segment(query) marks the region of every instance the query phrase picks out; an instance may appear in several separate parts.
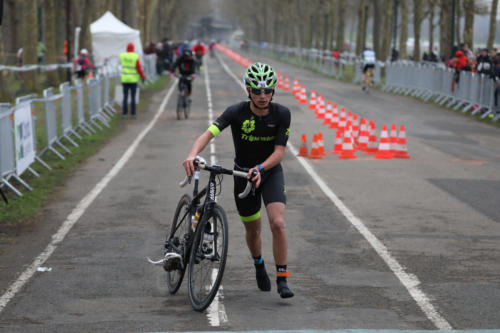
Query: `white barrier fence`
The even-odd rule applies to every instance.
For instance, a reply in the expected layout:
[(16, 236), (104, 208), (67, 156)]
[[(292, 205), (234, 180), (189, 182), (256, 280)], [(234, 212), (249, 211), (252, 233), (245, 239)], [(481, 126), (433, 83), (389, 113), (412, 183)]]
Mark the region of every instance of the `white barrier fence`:
[[(26, 189), (32, 190), (31, 186), (25, 181), (21, 177), (26, 170), (39, 177), (37, 172), (31, 168), (32, 164), (38, 162), (49, 170), (53, 169), (41, 157), (50, 152), (62, 160), (66, 159), (65, 155), (72, 154), (71, 150), (79, 147), (83, 135), (89, 135), (108, 128), (112, 116), (117, 112), (114, 108), (114, 104), (120, 105), (122, 101), (116, 92), (121, 92), (120, 73), (119, 68), (103, 67), (97, 77), (89, 79), (85, 85), (80, 80), (76, 80), (72, 86), (68, 81), (60, 85), (58, 94), (54, 93), (54, 88), (48, 88), (43, 91), (43, 96), (39, 97), (33, 94), (17, 98), (14, 107), (9, 103), (0, 103), (0, 189), (7, 187), (19, 196), (23, 196), (18, 184)], [(35, 126), (36, 118), (34, 107), (38, 103), (42, 104), (45, 119), (43, 147), (39, 147), (36, 130), (40, 127)], [(156, 71), (156, 56), (143, 56), (143, 69), (147, 78), (146, 84), (156, 81), (158, 77)], [(110, 85), (113, 78), (116, 84), (112, 90)]]
[(481, 114), (481, 118), (490, 117), (495, 121), (500, 120), (500, 115), (498, 105), (495, 105), (495, 96), (498, 84), (487, 75), (479, 74), (467, 71), (462, 71), (458, 73), (453, 69), (448, 68), (441, 64), (420, 63), (409, 61), (399, 61), (386, 64), (386, 78), (383, 90), (390, 92), (397, 93), (420, 98), (425, 101), (432, 100), (440, 105), (451, 107), (456, 110), (460, 110), (464, 113), (469, 112), (473, 115), (477, 114)]

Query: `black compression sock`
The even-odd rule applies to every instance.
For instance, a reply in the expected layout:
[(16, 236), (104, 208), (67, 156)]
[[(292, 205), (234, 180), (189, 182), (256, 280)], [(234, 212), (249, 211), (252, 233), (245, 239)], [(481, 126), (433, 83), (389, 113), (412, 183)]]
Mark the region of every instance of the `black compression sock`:
[(264, 262), (261, 257), (261, 256), (254, 258), (254, 265), (256, 269), (256, 278), (259, 289), (263, 291), (270, 291), (271, 289), (271, 284), (265, 268)]
[(276, 265), (277, 271), (277, 290), (280, 295), (281, 298), (289, 298), (294, 296), (294, 293), (288, 288), (286, 277), (290, 275), (286, 270), (287, 265)]

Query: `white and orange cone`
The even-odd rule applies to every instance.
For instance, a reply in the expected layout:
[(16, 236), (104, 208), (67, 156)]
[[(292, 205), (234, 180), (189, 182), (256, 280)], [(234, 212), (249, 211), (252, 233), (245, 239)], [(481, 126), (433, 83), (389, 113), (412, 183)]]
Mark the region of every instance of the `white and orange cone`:
[(394, 153), (394, 157), (399, 158), (405, 158), (409, 159), (411, 157), (410, 156), (407, 151), (405, 128), (405, 126), (401, 124), (400, 128), (397, 145), (396, 152)]
[(387, 130), (387, 126), (383, 125), (381, 134), (380, 139), (380, 141), (377, 154), (375, 156), (376, 159), (391, 159), (394, 157), (393, 156), (390, 149), (390, 142), (388, 136)]
[(354, 151), (353, 141), (351, 133), (352, 128), (351, 126), (347, 126), (346, 130), (344, 132), (344, 139), (342, 147), (342, 151), (338, 157), (342, 159), (356, 159), (355, 150)]
[(366, 151), (368, 147), (369, 138), (370, 134), (368, 129), (367, 127), (366, 120), (363, 116), (361, 119), (361, 128), (360, 133), (358, 139), (358, 145), (360, 150)]
[(314, 110), (316, 109), (316, 102), (317, 104), (316, 97), (316, 93), (314, 89), (311, 92), (310, 98), (309, 109)]

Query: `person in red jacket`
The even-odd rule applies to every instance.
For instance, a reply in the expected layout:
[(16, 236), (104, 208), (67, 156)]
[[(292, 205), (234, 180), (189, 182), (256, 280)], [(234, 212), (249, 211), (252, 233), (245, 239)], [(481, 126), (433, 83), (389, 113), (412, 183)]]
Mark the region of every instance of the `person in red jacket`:
[(202, 59), (205, 53), (206, 53), (206, 49), (204, 45), (202, 43), (198, 42), (193, 46), (192, 50), (195, 55), (197, 64), (196, 67), (198, 73), (202, 67)]

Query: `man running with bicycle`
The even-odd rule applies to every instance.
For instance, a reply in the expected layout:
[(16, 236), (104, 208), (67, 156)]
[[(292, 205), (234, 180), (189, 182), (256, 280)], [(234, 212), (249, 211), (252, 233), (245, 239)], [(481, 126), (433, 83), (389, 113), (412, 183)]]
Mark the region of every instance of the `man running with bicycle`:
[(362, 90), (364, 91), (368, 88), (370, 88), (366, 86), (371, 85), (371, 82), (367, 82), (368, 76), (368, 74), (371, 79), (376, 62), (376, 55), (374, 51), (369, 48), (365, 48), (365, 49), (362, 54), (361, 58), (361, 62), (363, 67), (362, 76), (362, 85), (363, 83)]
[(273, 237), (273, 252), (277, 273), (277, 291), (283, 299), (295, 296), (286, 283), (290, 274), (287, 270), (287, 250), (288, 244), (284, 218), (285, 214), (286, 197), (283, 171), (280, 163), (283, 158), (289, 134), (290, 118), (291, 118), (289, 109), (277, 103), (271, 103), (277, 81), (276, 75), (271, 66), (258, 62), (250, 66), (245, 73), (244, 82), (250, 100), (230, 106), (224, 112), (194, 143), (188, 156), (183, 163), (187, 175), (191, 176), (194, 172), (193, 160), (203, 150), (210, 140), (216, 136), (226, 127), (231, 126), (236, 155), (235, 160), (235, 169), (247, 171), (249, 179), (253, 170), (257, 170), (257, 174), (252, 180), (256, 185), (255, 195), (249, 195), (243, 199), (239, 199), (237, 194), (242, 192), (246, 185), (246, 180), (234, 177), (234, 195), (238, 212), (245, 227), (247, 245), (253, 258), (256, 271), (257, 285), (261, 291), (271, 291), (271, 283), (265, 268), (262, 256), (261, 225), (261, 200), (264, 202)]

